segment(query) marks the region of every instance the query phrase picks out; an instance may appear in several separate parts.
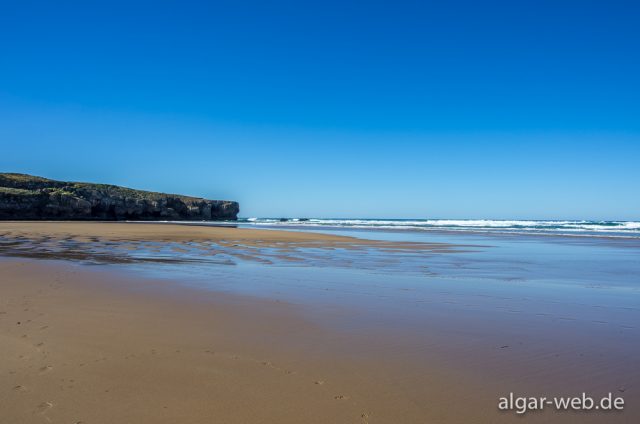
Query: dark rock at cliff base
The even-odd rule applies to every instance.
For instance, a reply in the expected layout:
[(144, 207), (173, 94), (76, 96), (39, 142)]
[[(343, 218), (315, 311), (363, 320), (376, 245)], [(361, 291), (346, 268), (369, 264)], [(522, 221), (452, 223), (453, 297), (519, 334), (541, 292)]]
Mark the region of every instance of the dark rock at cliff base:
[(211, 200), (193, 197), (136, 190), (112, 185), (56, 181), (24, 174), (0, 173), (0, 220), (236, 220), (239, 209), (239, 203), (231, 201)]

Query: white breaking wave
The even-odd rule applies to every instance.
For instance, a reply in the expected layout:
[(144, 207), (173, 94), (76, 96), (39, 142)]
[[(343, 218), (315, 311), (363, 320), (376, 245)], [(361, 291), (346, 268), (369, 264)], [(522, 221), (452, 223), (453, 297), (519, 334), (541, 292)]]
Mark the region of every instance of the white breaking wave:
[(454, 231), (528, 233), (536, 234), (584, 234), (640, 237), (640, 221), (598, 221), (576, 220), (503, 220), (473, 219), (465, 220), (443, 219), (406, 220), (400, 219), (335, 219), (313, 218), (249, 218), (240, 222), (247, 224), (263, 226), (294, 226), (352, 228), (387, 229), (406, 230), (431, 230)]

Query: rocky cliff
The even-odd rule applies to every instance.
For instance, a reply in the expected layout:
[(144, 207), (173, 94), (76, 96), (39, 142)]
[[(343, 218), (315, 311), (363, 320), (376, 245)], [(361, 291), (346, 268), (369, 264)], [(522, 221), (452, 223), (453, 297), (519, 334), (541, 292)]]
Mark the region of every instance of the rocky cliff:
[(239, 209), (238, 203), (230, 201), (209, 200), (193, 197), (136, 190), (112, 185), (56, 181), (24, 174), (0, 173), (0, 219), (7, 220), (236, 220)]

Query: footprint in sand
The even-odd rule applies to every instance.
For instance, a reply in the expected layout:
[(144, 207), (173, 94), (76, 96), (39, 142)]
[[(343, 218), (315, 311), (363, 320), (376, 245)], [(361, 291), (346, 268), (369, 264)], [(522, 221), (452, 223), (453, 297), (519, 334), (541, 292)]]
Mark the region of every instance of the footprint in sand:
[(46, 416), (46, 413), (54, 406), (53, 402), (49, 401), (42, 403), (38, 405), (36, 411), (33, 413), (38, 413), (44, 417), (47, 421), (47, 422), (51, 422), (50, 418)]
[(53, 368), (52, 366), (48, 365), (47, 365), (40, 368), (39, 371), (41, 374), (44, 373), (51, 371)]
[(49, 401), (45, 402), (44, 402), (38, 405), (37, 409), (42, 413), (46, 412), (48, 410), (54, 406), (53, 402)]
[(325, 383), (324, 380), (318, 380), (313, 382), (315, 383), (313, 384), (318, 385), (323, 385)]
[(348, 396), (342, 395), (341, 395), (334, 396), (334, 399), (337, 400), (348, 400), (349, 398)]
[(29, 390), (24, 386), (20, 385), (19, 385), (16, 386), (12, 389), (17, 392), (25, 392)]

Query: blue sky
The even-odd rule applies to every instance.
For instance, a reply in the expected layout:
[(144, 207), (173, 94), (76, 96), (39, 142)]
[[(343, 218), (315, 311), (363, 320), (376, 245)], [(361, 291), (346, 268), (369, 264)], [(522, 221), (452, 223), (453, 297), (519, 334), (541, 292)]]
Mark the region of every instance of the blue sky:
[(187, 2), (67, 2), (0, 2), (0, 169), (63, 179), (114, 183), (133, 187), (241, 201), (241, 216), (260, 216), (640, 219), (640, 24), (640, 6), (633, 1), (377, 2)]

